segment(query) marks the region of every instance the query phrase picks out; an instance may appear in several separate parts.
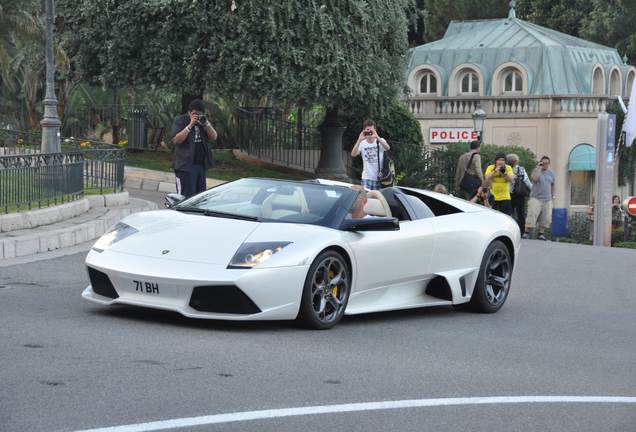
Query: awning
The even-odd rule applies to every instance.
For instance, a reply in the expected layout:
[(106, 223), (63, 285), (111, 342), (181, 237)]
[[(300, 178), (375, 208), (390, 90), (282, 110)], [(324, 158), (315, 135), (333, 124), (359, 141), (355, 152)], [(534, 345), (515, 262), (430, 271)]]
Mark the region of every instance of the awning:
[(579, 144), (571, 152), (569, 156), (568, 171), (595, 171), (596, 163), (596, 150), (592, 145), (586, 144)]

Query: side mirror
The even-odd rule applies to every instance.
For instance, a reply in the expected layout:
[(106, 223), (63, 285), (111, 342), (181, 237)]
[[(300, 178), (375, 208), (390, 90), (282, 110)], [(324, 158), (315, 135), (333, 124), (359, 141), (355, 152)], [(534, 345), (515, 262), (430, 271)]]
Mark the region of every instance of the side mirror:
[(185, 196), (175, 193), (171, 193), (166, 195), (164, 200), (164, 204), (166, 208), (171, 208), (183, 201), (185, 200)]
[(348, 231), (395, 231), (400, 229), (398, 218), (392, 217), (367, 217), (369, 218), (355, 219), (345, 219), (342, 224), (341, 229)]

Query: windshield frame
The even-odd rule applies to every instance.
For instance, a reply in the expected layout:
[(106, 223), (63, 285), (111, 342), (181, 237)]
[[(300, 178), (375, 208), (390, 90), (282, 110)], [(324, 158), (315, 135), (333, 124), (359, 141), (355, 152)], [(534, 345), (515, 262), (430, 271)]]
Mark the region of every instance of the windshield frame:
[[(305, 189), (310, 188), (318, 190), (336, 190), (341, 192), (339, 196), (322, 218), (316, 221), (297, 221), (283, 220), (259, 216), (253, 221), (264, 223), (279, 223), (302, 224), (329, 227), (329, 228), (338, 229), (342, 221), (346, 216), (357, 195), (356, 191), (344, 185), (330, 185), (322, 184), (312, 181), (300, 181), (266, 178), (262, 178), (248, 177), (224, 183), (213, 187), (190, 198), (186, 199), (172, 207), (172, 210), (185, 212), (192, 211), (193, 214), (199, 214), (212, 217), (223, 217), (248, 220), (252, 215), (228, 212), (212, 208), (198, 207), (201, 203), (202, 198), (219, 188), (226, 188), (236, 183), (243, 182), (262, 181), (263, 184), (260, 190), (252, 196), (252, 200), (258, 197), (265, 188), (278, 185), (288, 185), (294, 187), (299, 187)], [(223, 216), (224, 212), (227, 216)]]

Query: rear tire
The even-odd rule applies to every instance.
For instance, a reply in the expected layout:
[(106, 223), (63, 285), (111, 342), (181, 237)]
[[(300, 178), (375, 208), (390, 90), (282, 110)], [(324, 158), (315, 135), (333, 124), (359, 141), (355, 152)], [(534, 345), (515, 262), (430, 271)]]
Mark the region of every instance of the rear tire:
[(486, 250), (483, 257), (475, 287), (470, 301), (466, 304), (467, 308), (475, 312), (484, 313), (493, 313), (498, 311), (504, 304), (508, 296), (511, 282), (513, 266), (509, 251), (505, 245), (500, 241), (493, 241)]
[(328, 250), (321, 253), (314, 261), (310, 267), (304, 284), (301, 304), (298, 317), (298, 321), (304, 326), (312, 329), (323, 330), (329, 329), (338, 323), (344, 314), (350, 294), (351, 282), (351, 274), (346, 262), (340, 253), (332, 250)]

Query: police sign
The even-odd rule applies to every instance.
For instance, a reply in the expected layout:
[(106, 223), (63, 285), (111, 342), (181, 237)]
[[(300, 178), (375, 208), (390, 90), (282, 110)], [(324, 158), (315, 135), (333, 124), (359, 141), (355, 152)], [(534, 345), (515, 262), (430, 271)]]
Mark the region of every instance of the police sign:
[(466, 142), (470, 142), (478, 139), (478, 133), (472, 128), (443, 128), (431, 127), (429, 130), (429, 143), (443, 143)]

